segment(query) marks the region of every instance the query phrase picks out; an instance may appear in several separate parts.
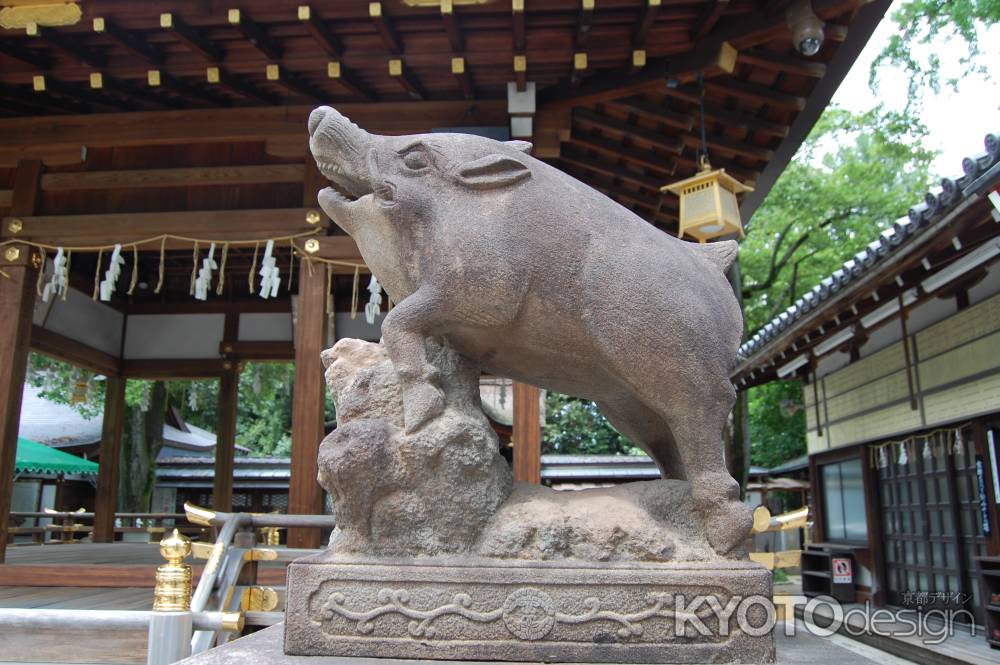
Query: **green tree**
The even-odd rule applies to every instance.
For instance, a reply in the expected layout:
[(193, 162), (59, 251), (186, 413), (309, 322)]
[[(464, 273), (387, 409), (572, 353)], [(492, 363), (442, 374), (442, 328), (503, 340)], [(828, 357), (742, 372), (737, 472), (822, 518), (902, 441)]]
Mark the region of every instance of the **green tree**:
[(592, 401), (580, 399), (549, 391), (546, 396), (546, 421), (543, 431), (542, 454), (567, 454), (588, 455), (611, 454), (638, 454), (642, 452), (614, 429)]
[[(918, 105), (923, 93), (928, 90), (938, 95), (943, 85), (955, 89), (960, 78), (972, 72), (990, 76), (982, 61), (983, 53), (980, 42), (984, 29), (1000, 21), (1000, 0), (906, 0), (898, 5), (891, 16), (898, 30), (890, 36), (884, 48), (872, 63), (869, 80), (871, 86), (876, 89), (881, 78), (887, 71), (894, 73), (901, 70), (908, 76), (908, 104)], [(959, 72), (957, 76), (943, 76), (942, 71), (949, 69)], [(949, 43), (949, 49), (934, 49), (934, 43)]]
[[(886, 228), (924, 194), (930, 182), (929, 166), (936, 154), (923, 146), (926, 129), (908, 114), (876, 108), (865, 113), (852, 113), (837, 107), (828, 108), (751, 221), (740, 254), (745, 319), (750, 336), (870, 242), (880, 230)], [(751, 463), (772, 466), (804, 453), (804, 420), (798, 383), (780, 382), (749, 391)]]

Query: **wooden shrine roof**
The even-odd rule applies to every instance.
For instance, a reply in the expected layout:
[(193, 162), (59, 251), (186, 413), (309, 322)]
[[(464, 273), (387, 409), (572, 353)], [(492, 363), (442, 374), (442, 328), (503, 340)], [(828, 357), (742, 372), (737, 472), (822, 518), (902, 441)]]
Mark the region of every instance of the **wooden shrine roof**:
[[(704, 71), (708, 146), (713, 164), (757, 188), (743, 199), (744, 219), (755, 209), (808, 132), (889, 5), (888, 0), (813, 0), (814, 11), (826, 22), (824, 46), (810, 59), (795, 52), (784, 14), (792, 0), (485, 0), (476, 5), (463, 2), (333, 0), (308, 6), (302, 0), (144, 1), (84, 0), (81, 20), (73, 26), (0, 29), (0, 217), (9, 216), (14, 166), (20, 158), (40, 158), (46, 165), (37, 219), (26, 219), (30, 237), (109, 242), (127, 228), (137, 238), (150, 229), (234, 228), (242, 237), (308, 230), (301, 218), (313, 204), (302, 188), (316, 172), (305, 152), (305, 119), (311, 106), (331, 102), (371, 132), (396, 133), (428, 131), (434, 128), (508, 125), (507, 84), (535, 85), (534, 153), (600, 190), (667, 232), (676, 232), (676, 197), (659, 193), (659, 186), (693, 174), (699, 137), (697, 71)], [(75, 236), (64, 216), (97, 215), (87, 237)], [(178, 290), (184, 290), (186, 265), (177, 246)], [(243, 249), (230, 260), (250, 262)], [(197, 219), (188, 211), (212, 211)]]

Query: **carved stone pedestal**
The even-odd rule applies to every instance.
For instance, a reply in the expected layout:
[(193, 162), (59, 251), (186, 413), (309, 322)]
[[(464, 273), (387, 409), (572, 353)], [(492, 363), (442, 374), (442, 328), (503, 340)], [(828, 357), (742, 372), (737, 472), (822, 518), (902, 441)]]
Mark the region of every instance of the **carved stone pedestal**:
[(774, 663), (770, 608), (771, 574), (761, 566), (747, 562), (675, 563), (671, 564), (535, 562), (479, 559), (386, 561), (337, 558), (328, 553), (296, 561), (288, 569), (285, 654), (420, 659), (634, 663)]

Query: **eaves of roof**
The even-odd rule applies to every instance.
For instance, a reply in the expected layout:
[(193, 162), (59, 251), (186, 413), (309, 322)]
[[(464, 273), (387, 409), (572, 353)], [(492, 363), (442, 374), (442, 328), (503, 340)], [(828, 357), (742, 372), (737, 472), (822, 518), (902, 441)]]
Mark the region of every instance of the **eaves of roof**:
[(865, 248), (843, 263), (841, 267), (822, 280), (787, 309), (762, 327), (739, 348), (739, 358), (733, 377), (738, 377), (758, 366), (765, 355), (780, 340), (796, 337), (813, 322), (811, 314), (818, 314), (834, 299), (864, 285), (892, 260), (912, 249), (928, 236), (928, 229), (938, 228), (941, 222), (948, 223), (959, 213), (1000, 182), (1000, 134), (986, 134), (984, 151), (964, 159), (962, 163), (964, 174), (957, 178), (942, 178), (939, 186), (927, 192), (924, 199), (910, 208), (906, 217), (900, 218), (871, 241)]

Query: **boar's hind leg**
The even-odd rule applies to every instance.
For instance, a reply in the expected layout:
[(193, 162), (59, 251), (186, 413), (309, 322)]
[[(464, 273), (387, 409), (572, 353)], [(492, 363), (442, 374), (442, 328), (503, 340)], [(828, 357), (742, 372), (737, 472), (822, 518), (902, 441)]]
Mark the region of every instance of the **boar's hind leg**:
[(407, 432), (413, 432), (444, 410), (444, 394), (438, 386), (438, 370), (429, 362), (425, 343), (427, 338), (441, 333), (443, 324), (448, 312), (446, 299), (433, 289), (422, 287), (397, 305), (385, 318), (382, 325), (383, 340), (403, 387), (404, 424)]
[(679, 457), (673, 436), (664, 420), (654, 411), (630, 396), (619, 399), (597, 402), (601, 412), (620, 433), (648, 453), (658, 466), (663, 478), (685, 479), (683, 464)]
[(695, 509), (699, 516), (709, 542), (718, 554), (743, 557), (752, 522), (750, 507), (740, 501), (738, 484), (727, 471), (722, 446), (722, 433), (735, 400), (735, 391), (724, 372), (714, 376), (707, 366), (702, 365), (700, 373), (690, 365), (685, 372), (682, 364), (660, 378), (659, 386), (670, 386), (669, 390), (646, 390), (644, 396), (667, 423), (675, 441), (691, 491)]

